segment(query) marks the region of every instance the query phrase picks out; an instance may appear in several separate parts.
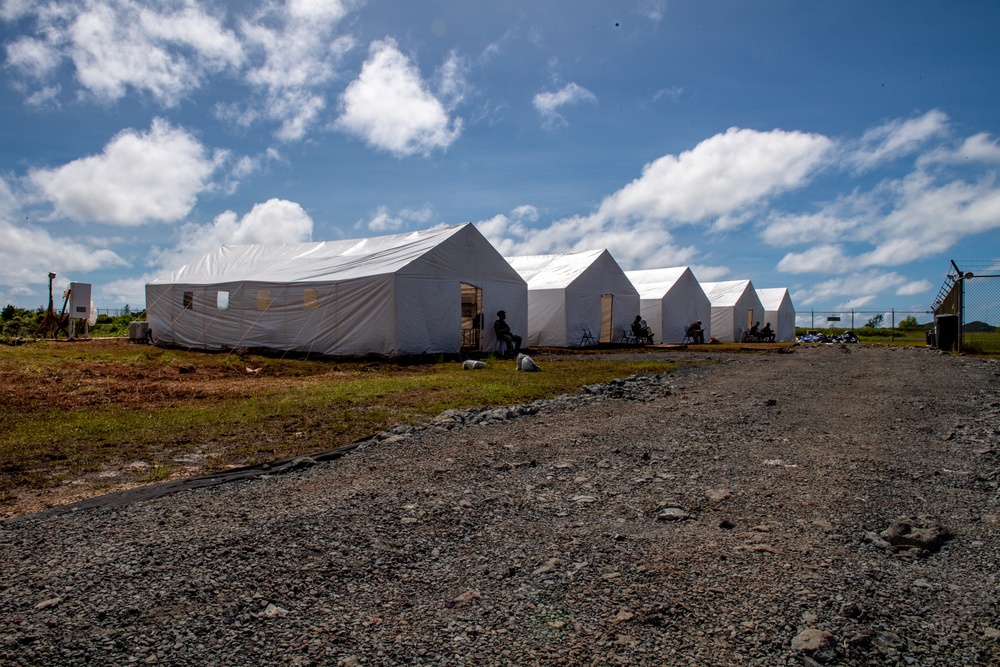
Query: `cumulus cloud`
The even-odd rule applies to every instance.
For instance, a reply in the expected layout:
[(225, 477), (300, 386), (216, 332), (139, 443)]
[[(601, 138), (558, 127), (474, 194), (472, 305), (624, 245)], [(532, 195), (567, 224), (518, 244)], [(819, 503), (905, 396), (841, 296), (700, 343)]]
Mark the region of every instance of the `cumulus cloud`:
[(29, 179), (54, 206), (56, 215), (82, 221), (93, 221), (125, 226), (134, 226), (153, 221), (169, 222), (179, 220), (188, 214), (194, 205), (198, 194), (210, 187), (210, 179), (222, 156), (209, 156), (205, 148), (190, 134), (160, 119), (155, 119), (149, 132), (141, 133), (130, 130), (122, 131), (106, 145), (102, 154), (79, 159), (55, 169), (38, 169), (30, 172)]
[(37, 288), (43, 283), (47, 285), (47, 273), (55, 271), (61, 279), (68, 282), (74, 273), (127, 265), (126, 261), (98, 240), (57, 236), (26, 221), (14, 195), (6, 182), (0, 178), (0, 284), (11, 293), (4, 295), (8, 298), (14, 294), (42, 294)]
[(282, 140), (300, 140), (316, 125), (326, 106), (325, 87), (339, 76), (338, 68), (344, 54), (354, 47), (353, 37), (335, 35), (335, 29), (359, 0), (294, 0), (232, 5), (231, 16), (213, 4), (187, 0), (85, 0), (69, 3), (59, 0), (48, 0), (32, 4), (7, 1), (1, 17), (9, 21), (25, 19), (32, 21), (32, 32), (6, 44), (7, 63), (20, 77), (21, 88), (37, 85), (40, 90), (27, 93), (31, 104), (52, 103), (59, 88), (52, 84), (64, 62), (69, 64), (83, 94), (103, 103), (115, 102), (135, 90), (170, 108), (203, 86), (209, 75), (222, 75), (247, 84), (261, 95), (243, 102), (217, 102), (216, 116), (246, 125), (264, 118), (278, 123), (276, 134)]
[(226, 244), (275, 244), (307, 242), (312, 239), (313, 221), (306, 211), (297, 203), (279, 199), (271, 199), (266, 202), (255, 204), (251, 210), (241, 218), (233, 211), (226, 211), (215, 218), (210, 224), (202, 225), (191, 223), (183, 225), (179, 231), (177, 245), (173, 248), (155, 251), (152, 258), (154, 263), (169, 271), (201, 257)]
[(350, 83), (341, 98), (341, 114), (336, 123), (336, 127), (363, 140), (370, 145), (401, 157), (417, 154), (427, 155), (436, 149), (447, 149), (460, 135), (462, 128), (462, 118), (450, 118), (445, 106), (428, 88), (415, 65), (398, 49), (394, 40), (388, 39), (371, 43), (368, 57), (357, 79)]
[[(269, 5), (261, 15), (242, 22), (241, 30), (254, 57), (254, 64), (246, 74), (247, 81), (264, 92), (265, 100), (263, 115), (281, 123), (276, 136), (288, 141), (301, 139), (317, 122), (326, 105), (323, 87), (338, 76), (337, 67), (344, 55), (356, 44), (351, 36), (334, 37), (334, 29), (348, 12), (350, 3), (339, 0), (290, 0), (284, 4)], [(239, 114), (247, 123), (256, 118), (256, 112), (244, 111)]]
[(568, 125), (566, 120), (559, 112), (562, 107), (583, 103), (597, 103), (597, 97), (587, 89), (575, 83), (569, 83), (557, 91), (553, 92), (542, 92), (535, 95), (533, 99), (533, 105), (542, 118), (546, 127), (556, 127)]
[(76, 3), (67, 3), (56, 0), (37, 4), (6, 15), (21, 17), (30, 14), (35, 24), (35, 35), (22, 37), (7, 46), (8, 63), (23, 75), (45, 83), (63, 61), (72, 63), (77, 81), (87, 93), (104, 102), (111, 102), (121, 98), (131, 89), (147, 93), (163, 104), (172, 106), (200, 85), (205, 74), (239, 67), (245, 57), (240, 41), (232, 31), (224, 28), (220, 19), (206, 12), (202, 4), (191, 0), (174, 3), (151, 3), (126, 0), (92, 0)]
[[(667, 155), (644, 168), (641, 176), (604, 199), (593, 214), (570, 216), (536, 228), (504, 214), (476, 224), (505, 255), (542, 254), (608, 248), (624, 268), (633, 269), (695, 264), (700, 255), (693, 244), (676, 242), (670, 229), (687, 224), (723, 218), (734, 226), (747, 219), (742, 209), (759, 205), (773, 195), (805, 186), (816, 170), (825, 166), (824, 158), (833, 149), (833, 142), (823, 136), (783, 131), (762, 132), (735, 128), (706, 140), (679, 156)], [(708, 279), (726, 276), (728, 268), (702, 262), (700, 268)]]
[(746, 206), (757, 203), (772, 195), (804, 186), (820, 166), (834, 142), (820, 135), (777, 130), (766, 132), (731, 127), (727, 132), (713, 136), (677, 156), (666, 155), (645, 166), (642, 175), (603, 201), (595, 215), (602, 220), (659, 220), (674, 224), (695, 222), (718, 216), (731, 215)]
[(403, 209), (396, 215), (391, 214), (387, 206), (380, 206), (367, 221), (359, 221), (355, 228), (369, 230), (380, 234), (393, 233), (406, 227), (410, 224), (416, 224), (427, 225), (433, 218), (433, 210), (429, 207)]

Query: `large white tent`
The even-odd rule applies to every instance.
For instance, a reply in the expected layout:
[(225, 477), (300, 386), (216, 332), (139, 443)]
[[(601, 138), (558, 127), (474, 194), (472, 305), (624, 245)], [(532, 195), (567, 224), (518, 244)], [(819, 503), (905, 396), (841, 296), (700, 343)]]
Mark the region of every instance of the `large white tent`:
[(665, 343), (682, 343), (689, 324), (701, 320), (706, 342), (711, 332), (711, 303), (689, 267), (668, 268), (628, 271), (626, 275), (640, 294), (640, 313), (654, 331), (654, 340)]
[(637, 291), (608, 250), (595, 250), (577, 253), (511, 257), (505, 258), (528, 284), (528, 324), (527, 343), (531, 346), (574, 347), (585, 343), (585, 332), (589, 332), (596, 342), (609, 343), (618, 341), (640, 311), (640, 299)]
[(795, 311), (787, 288), (761, 288), (756, 290), (758, 297), (764, 308), (764, 323), (770, 323), (775, 333), (775, 341), (795, 341)]
[(278, 245), (227, 245), (146, 285), (147, 318), (155, 343), (203, 349), (258, 347), (346, 356), (456, 353), (464, 349), (492, 350), (495, 340), (490, 324), (496, 311), (503, 309), (514, 332), (527, 328), (527, 284), (473, 225), (468, 223), (408, 233), (360, 239)]
[(701, 286), (711, 303), (711, 336), (722, 342), (739, 342), (743, 334), (756, 322), (762, 322), (764, 315), (764, 309), (750, 280), (735, 280), (716, 282), (702, 282)]

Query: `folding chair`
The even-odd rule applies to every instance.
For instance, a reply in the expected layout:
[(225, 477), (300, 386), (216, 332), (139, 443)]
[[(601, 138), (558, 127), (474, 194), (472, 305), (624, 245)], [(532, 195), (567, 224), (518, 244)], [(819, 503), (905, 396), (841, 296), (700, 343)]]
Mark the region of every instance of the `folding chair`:
[(582, 330), (582, 335), (579, 347), (584, 347), (597, 344), (589, 328), (585, 327)]

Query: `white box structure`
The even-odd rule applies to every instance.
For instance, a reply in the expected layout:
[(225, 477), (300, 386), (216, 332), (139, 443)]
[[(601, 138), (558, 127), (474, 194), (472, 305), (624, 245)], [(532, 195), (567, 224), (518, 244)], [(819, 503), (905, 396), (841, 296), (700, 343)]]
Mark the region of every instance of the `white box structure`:
[(69, 319), (89, 320), (91, 312), (91, 305), (92, 285), (87, 283), (70, 282), (70, 288)]

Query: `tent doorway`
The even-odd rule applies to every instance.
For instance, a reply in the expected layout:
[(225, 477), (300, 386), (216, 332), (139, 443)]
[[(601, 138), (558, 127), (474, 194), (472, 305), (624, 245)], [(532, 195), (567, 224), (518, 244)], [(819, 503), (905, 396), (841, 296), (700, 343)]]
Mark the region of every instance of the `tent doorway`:
[(482, 300), (482, 289), (473, 285), (462, 282), (461, 287), (461, 305), (462, 349), (480, 350), (481, 346), (483, 323)]
[(599, 343), (612, 343), (614, 334), (613, 327), (613, 306), (614, 294), (603, 294), (601, 297), (601, 324), (599, 338)]
[(752, 308), (747, 310), (746, 326), (745, 331), (750, 331), (754, 323), (754, 312)]

